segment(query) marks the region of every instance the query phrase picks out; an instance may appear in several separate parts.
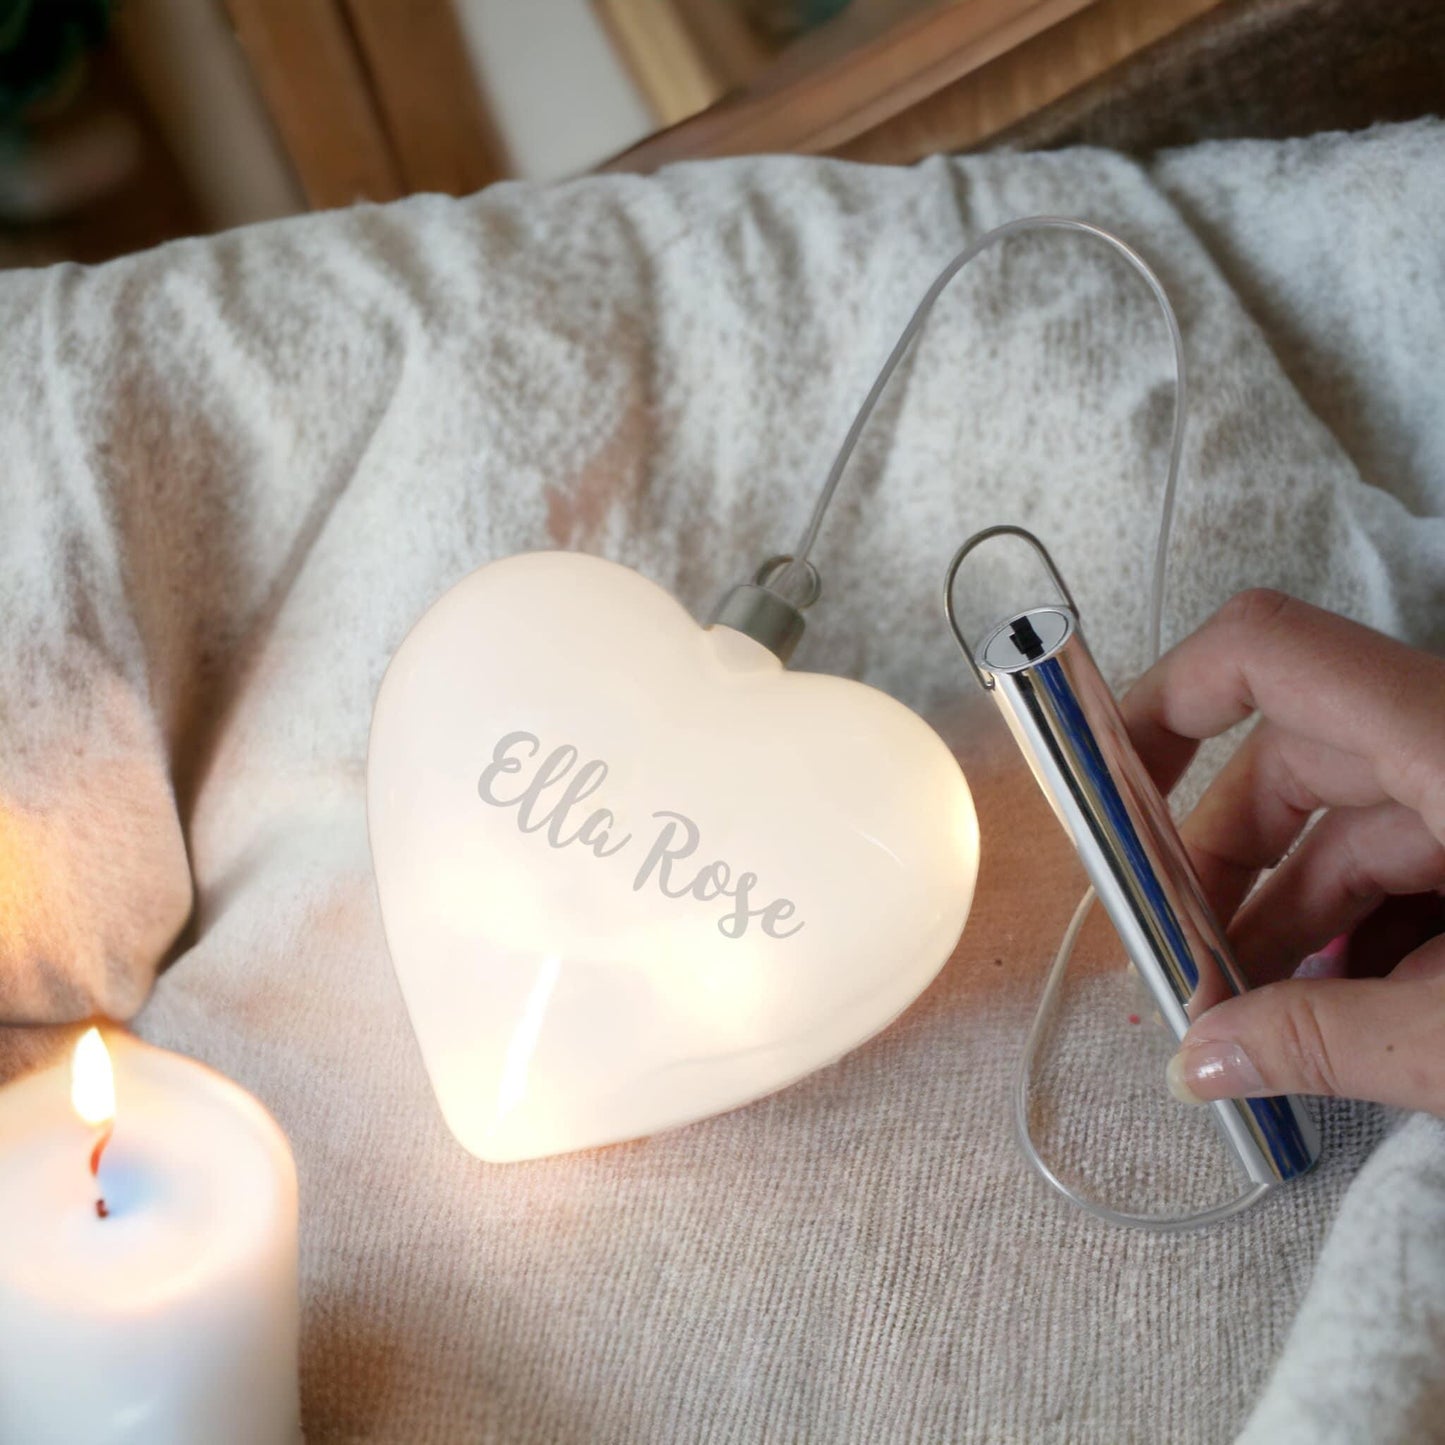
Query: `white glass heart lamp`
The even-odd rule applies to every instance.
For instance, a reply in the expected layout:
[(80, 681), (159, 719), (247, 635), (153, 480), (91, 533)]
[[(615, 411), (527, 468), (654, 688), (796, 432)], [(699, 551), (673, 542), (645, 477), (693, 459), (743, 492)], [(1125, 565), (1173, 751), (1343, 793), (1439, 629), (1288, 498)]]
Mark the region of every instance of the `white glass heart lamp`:
[(751, 1102), (842, 1056), (898, 1015), (936, 976), (963, 930), (977, 874), (978, 832), (972, 801), (956, 760), (928, 725), (887, 695), (854, 681), (784, 669), (801, 616), (765, 588), (740, 588), (713, 627), (703, 629), (663, 590), (625, 567), (579, 554), (535, 553), (491, 563), (462, 580), (421, 618), (392, 659), (375, 706), (368, 762), (368, 822), (387, 942), (434, 1090), (449, 1127), (472, 1154), (496, 1162), (534, 1158), (644, 1136)]

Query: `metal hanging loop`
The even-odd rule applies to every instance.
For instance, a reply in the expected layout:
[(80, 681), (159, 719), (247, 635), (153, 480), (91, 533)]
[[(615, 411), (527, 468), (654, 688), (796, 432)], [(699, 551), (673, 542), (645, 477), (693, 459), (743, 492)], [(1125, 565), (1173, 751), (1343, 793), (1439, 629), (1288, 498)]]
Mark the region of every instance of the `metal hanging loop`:
[(953, 556), (946, 573), (943, 590), (944, 611), (951, 631), (976, 679), (985, 690), (994, 690), (994, 680), (979, 667), (973, 651), (958, 622), (953, 596), (958, 572), (965, 559), (980, 545), (999, 536), (1012, 536), (1025, 541), (1042, 561), (1060, 598), (1077, 620), (1081, 613), (1068, 587), (1047, 548), (1034, 534), (1019, 526), (1011, 524), (999, 524), (981, 530), (966, 540)]

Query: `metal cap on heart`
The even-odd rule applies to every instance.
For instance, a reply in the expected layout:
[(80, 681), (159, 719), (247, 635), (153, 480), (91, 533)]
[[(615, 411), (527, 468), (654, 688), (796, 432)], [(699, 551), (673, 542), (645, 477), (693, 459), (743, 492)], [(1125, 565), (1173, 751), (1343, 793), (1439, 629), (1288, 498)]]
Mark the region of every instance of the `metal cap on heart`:
[(534, 1158), (634, 1138), (708, 1117), (766, 1095), (833, 1061), (882, 1028), (920, 994), (948, 958), (967, 917), (977, 872), (978, 832), (972, 800), (955, 758), (925, 722), (879, 690), (832, 676), (787, 672), (769, 650), (728, 627), (701, 628), (667, 593), (628, 568), (580, 554), (535, 553), (494, 562), (468, 576), (423, 615), (391, 661), (375, 705), (368, 764), (368, 820), (387, 943), (436, 1096), (450, 1129), (472, 1154), (496, 1162)]

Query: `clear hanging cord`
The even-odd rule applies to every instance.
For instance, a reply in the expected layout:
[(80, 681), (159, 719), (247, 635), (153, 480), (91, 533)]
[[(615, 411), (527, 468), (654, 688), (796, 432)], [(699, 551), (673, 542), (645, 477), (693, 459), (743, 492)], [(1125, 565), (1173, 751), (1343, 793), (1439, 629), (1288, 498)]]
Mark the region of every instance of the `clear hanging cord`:
[[(960, 252), (944, 267), (925, 293), (885, 361), (844, 437), (792, 556), (767, 584), (769, 589), (806, 607), (803, 592), (815, 593), (815, 580), (809, 558), (828, 508), (862, 434), (890, 379), (918, 336), (940, 294), (961, 270), (981, 253), (1009, 237), (1030, 231), (1063, 231), (1094, 237), (1124, 259), (1148, 286), (1163, 315), (1172, 343), (1175, 367), (1175, 394), (1170, 445), (1150, 587), (1148, 622), (1150, 663), (1160, 655), (1169, 548), (1182, 455), (1188, 395), (1184, 348), (1176, 314), (1160, 280), (1147, 262), (1118, 236), (1086, 222), (1069, 217), (1039, 216), (1015, 219), (982, 235)], [(1182, 1214), (1142, 1214), (1116, 1209), (1073, 1188), (1046, 1162), (1033, 1137), (1029, 1118), (1034, 1066), (1055, 1011), (1063, 979), (1095, 896), (1092, 887), (1081, 898), (1048, 971), (1038, 1005), (1014, 1076), (1013, 1119), (1019, 1149), (1039, 1176), (1070, 1203), (1111, 1224), (1159, 1233), (1184, 1232), (1221, 1222), (1256, 1204), (1274, 1186), (1261, 1182), (1218, 1206)]]

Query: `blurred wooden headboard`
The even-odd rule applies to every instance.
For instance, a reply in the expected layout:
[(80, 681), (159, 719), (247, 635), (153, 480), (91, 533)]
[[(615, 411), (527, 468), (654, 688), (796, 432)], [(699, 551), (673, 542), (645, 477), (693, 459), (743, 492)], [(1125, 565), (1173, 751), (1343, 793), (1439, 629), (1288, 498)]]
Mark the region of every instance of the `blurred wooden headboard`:
[[(603, 164), (602, 169), (648, 171), (672, 161), (758, 152), (825, 154), (896, 164), (1003, 141), (1036, 146), (1090, 140), (1136, 150), (1214, 135), (1282, 135), (1438, 111), (1445, 40), (1445, 6), (1434, 0), (1105, 0), (854, 0), (841, 14), (775, 54), (730, 55), (714, 36), (701, 47), (709, 65), (667, 71), (668, 35), (656, 18), (685, 0), (575, 0), (592, 4), (620, 47), (649, 52), (663, 84), (651, 90), (656, 114), (690, 114)], [(313, 207), (434, 190), (466, 194), (509, 174), (508, 155), (478, 91), (454, 6), (467, 0), (224, 0), (278, 131)]]
[(980, 143), (1221, 3), (1217, 0), (937, 0), (922, 5), (891, 0), (856, 0), (835, 21), (797, 42), (746, 90), (644, 141), (610, 163), (609, 169), (647, 170), (676, 159), (764, 152), (848, 154), (850, 148), (866, 140), (872, 160), (905, 164), (941, 150), (957, 150)]
[(509, 169), (502, 144), (477, 91), (451, 0), (224, 0), (273, 122), (311, 205), (319, 209), (361, 200), (385, 201), (423, 190), (465, 195), (506, 176)]

